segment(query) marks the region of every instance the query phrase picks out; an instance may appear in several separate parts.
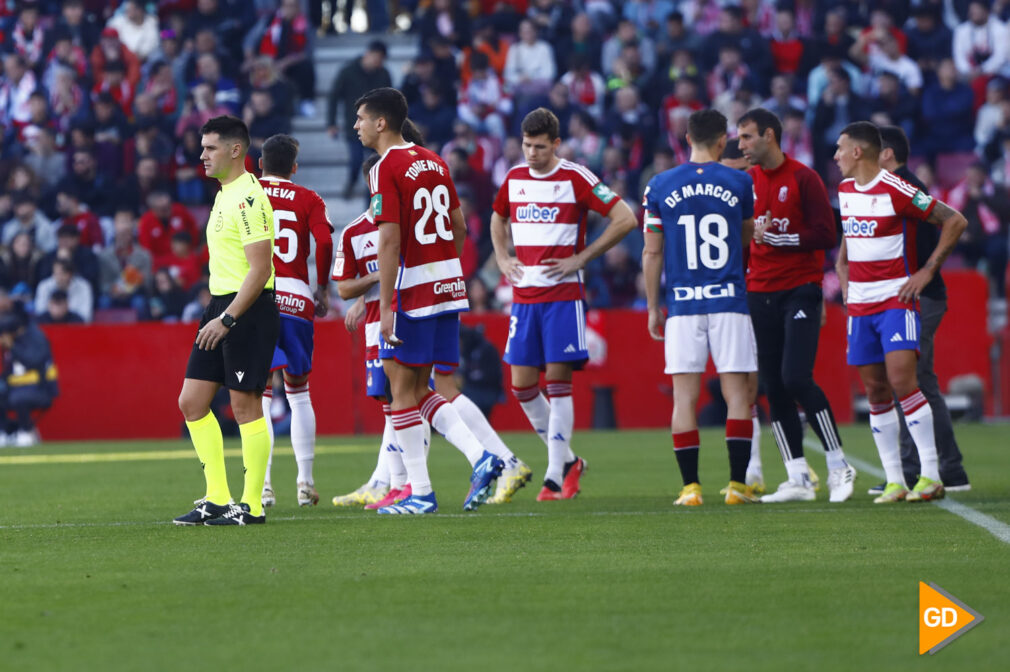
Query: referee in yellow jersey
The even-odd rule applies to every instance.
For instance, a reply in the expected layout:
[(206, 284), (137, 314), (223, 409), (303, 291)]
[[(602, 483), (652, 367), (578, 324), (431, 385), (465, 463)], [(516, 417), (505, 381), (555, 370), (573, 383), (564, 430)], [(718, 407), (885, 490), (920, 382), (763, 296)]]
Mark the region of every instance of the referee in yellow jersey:
[[(272, 207), (258, 180), (244, 168), (250, 140), (246, 124), (232, 116), (219, 116), (208, 121), (202, 128), (202, 160), (208, 176), (217, 179), (221, 185), (207, 224), (211, 301), (205, 311), (192, 348), (179, 401), (206, 479), (206, 494), (190, 512), (173, 520), (178, 525), (244, 525), (265, 523), (261, 497), (270, 449), (270, 440), (261, 402), (279, 332), (279, 315), (274, 298), (273, 244), (274, 220)], [(209, 406), (222, 385), (228, 388), (233, 412), (239, 426), (245, 471), (243, 496), (237, 505), (232, 501), (226, 477), (221, 429)]]

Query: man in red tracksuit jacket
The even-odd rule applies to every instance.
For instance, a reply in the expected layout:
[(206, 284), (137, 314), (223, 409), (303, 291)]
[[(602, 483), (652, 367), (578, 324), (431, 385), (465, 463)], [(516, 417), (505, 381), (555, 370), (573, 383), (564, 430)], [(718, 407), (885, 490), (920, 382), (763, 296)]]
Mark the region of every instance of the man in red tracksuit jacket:
[(816, 498), (803, 451), (803, 430), (797, 406), (801, 406), (825, 450), (829, 472), (830, 502), (841, 502), (851, 497), (856, 471), (845, 461), (841, 441), (829, 402), (813, 376), (823, 305), (822, 283), (825, 251), (837, 243), (835, 220), (823, 182), (813, 170), (786, 156), (781, 149), (781, 121), (768, 110), (760, 108), (747, 112), (738, 122), (740, 148), (750, 163), (755, 194), (755, 235), (751, 244), (747, 278), (748, 302), (757, 342), (759, 371), (765, 383), (773, 432), (789, 476), (776, 492), (762, 497), (763, 502), (810, 501)]

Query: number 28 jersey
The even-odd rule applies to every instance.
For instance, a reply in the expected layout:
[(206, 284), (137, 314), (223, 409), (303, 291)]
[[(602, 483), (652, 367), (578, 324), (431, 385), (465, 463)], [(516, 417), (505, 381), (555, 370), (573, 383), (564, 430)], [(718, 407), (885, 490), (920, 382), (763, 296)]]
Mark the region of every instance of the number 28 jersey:
[(707, 314), (725, 312), (748, 313), (743, 263), (742, 222), (753, 217), (753, 183), (749, 174), (714, 163), (693, 163), (689, 162), (657, 175), (650, 180), (643, 198), (645, 232), (663, 234), (668, 316)]
[(468, 310), (468, 301), (459, 257), (455, 246), (450, 213), (459, 207), (459, 200), (446, 163), (436, 154), (422, 147), (410, 143), (390, 148), (369, 173), (369, 186), (372, 194), (370, 209), (375, 224), (392, 223), (400, 227), (400, 258), (392, 308), (411, 318), (425, 318), (441, 314)]

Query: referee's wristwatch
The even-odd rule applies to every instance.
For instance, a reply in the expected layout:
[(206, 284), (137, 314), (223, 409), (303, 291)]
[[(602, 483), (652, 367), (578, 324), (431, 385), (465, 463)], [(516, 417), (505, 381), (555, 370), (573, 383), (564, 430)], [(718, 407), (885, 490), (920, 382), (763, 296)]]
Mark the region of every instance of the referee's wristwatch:
[(236, 323), (236, 319), (232, 316), (226, 312), (223, 312), (220, 317), (222, 324), (227, 328), (232, 328)]

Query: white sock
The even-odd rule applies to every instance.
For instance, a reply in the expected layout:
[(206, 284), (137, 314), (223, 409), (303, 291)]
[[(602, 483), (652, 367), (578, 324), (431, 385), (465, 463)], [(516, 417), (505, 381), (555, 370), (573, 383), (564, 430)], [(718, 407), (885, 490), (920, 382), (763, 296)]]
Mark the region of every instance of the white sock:
[(541, 392), (539, 386), (535, 385), (527, 388), (519, 388), (513, 387), (513, 393), (519, 402), (531, 425), (540, 439), (544, 441), (545, 446), (548, 442), (548, 427), (550, 415), (550, 403)]
[(385, 456), (389, 477), (389, 484), (391, 489), (402, 489), (407, 482), (407, 475), (406, 468), (403, 462), (403, 454), (398, 445), (394, 428), (389, 404), (383, 404), (383, 410), (385, 418), (385, 424), (383, 436), (382, 451)]
[(760, 450), (761, 426), (758, 416), (757, 405), (752, 405), (752, 423), (753, 429), (752, 433), (750, 458), (747, 469), (747, 474), (761, 475), (763, 472)]
[(428, 421), (433, 429), (441, 434), (455, 447), (462, 452), (473, 467), (480, 459), (484, 451), (476, 437), (464, 423), (456, 409), (441, 395), (435, 392), (430, 392), (420, 401), (420, 411), (423, 418)]
[(309, 393), (309, 386), (307, 382), (299, 387), (284, 386), (291, 411), (291, 440), (298, 468), (298, 474), (296, 482), (314, 484), (312, 472), (313, 468), (316, 433), (316, 420)]
[(791, 459), (785, 462), (785, 465), (789, 480), (799, 484), (810, 485), (809, 469), (805, 457), (801, 457)]
[(550, 411), (548, 426), (548, 465), (545, 475), (545, 480), (550, 480), (559, 485), (563, 483), (564, 465), (575, 460), (575, 456), (570, 447), (574, 423), (574, 412), (573, 399), (571, 395), (571, 383), (547, 381), (547, 388), (550, 399), (549, 405)]
[(920, 390), (916, 389), (913, 393), (900, 400), (907, 427), (917, 449), (921, 467), (921, 476), (934, 480), (940, 480), (938, 469), (938, 458), (935, 440), (933, 414), (930, 406)]
[(408, 479), (414, 495), (426, 495), (431, 493), (432, 489), (425, 456), (424, 439), (424, 424), (417, 406), (397, 411), (393, 411), (392, 418), (397, 444), (402, 452), (404, 465), (406, 469)]
[(517, 459), (510, 449), (503, 442), (491, 426), (483, 413), (475, 403), (463, 394), (458, 394), (450, 403), (456, 410), (466, 425), (473, 433), (484, 448), (499, 457), (505, 462), (507, 467), (517, 464)]
[(871, 404), (870, 425), (881, 462), (886, 474), (886, 482), (900, 484), (906, 487), (900, 456), (899, 431), (899, 418), (892, 402), (881, 404)]
[(271, 486), (272, 455), (274, 446), (274, 432), (272, 424), (271, 405), (272, 407), (272, 389), (268, 387), (263, 394), (261, 400), (270, 443), (270, 451), (267, 463), (264, 487)]

